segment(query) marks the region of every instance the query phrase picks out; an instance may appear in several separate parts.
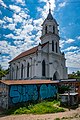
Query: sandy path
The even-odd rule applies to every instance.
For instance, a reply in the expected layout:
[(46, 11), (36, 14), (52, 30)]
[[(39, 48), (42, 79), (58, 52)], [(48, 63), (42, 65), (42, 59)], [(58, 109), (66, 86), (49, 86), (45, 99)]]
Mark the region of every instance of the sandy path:
[[(8, 116), (0, 117), (0, 120), (54, 120), (56, 118), (71, 117), (75, 117), (72, 119), (67, 119), (68, 120), (80, 120), (80, 107), (75, 110), (72, 110), (64, 112), (57, 113), (51, 114), (35, 115), (31, 115), (33, 114), (28, 115), (30, 114), (26, 115), (27, 114), (19, 115), (12, 115)], [(77, 118), (77, 116), (78, 116), (78, 117)], [(66, 119), (65, 119), (65, 120), (66, 120)]]

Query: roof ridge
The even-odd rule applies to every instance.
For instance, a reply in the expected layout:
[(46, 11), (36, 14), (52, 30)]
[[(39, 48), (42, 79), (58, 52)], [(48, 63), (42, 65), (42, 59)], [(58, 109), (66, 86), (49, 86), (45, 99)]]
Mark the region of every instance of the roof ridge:
[(28, 55), (36, 52), (38, 47), (39, 46), (36, 46), (23, 52), (18, 55), (9, 62), (9, 63), (20, 58), (24, 57)]

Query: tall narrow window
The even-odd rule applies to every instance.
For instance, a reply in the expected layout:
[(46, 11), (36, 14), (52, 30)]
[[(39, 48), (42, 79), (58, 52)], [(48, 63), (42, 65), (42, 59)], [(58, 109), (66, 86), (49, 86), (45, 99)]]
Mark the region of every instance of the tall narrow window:
[(21, 70), (21, 78), (23, 78), (23, 68), (24, 70), (23, 66), (24, 67), (22, 63)]
[(12, 66), (12, 81), (14, 77), (14, 68)]
[(54, 41), (52, 41), (52, 51), (54, 51)]
[(45, 76), (45, 60), (43, 60), (42, 63), (42, 76)]
[(29, 77), (29, 62), (27, 65), (27, 77)]
[(55, 34), (55, 26), (53, 26), (53, 34)]
[(45, 34), (47, 34), (47, 25), (45, 28)]
[(57, 43), (56, 41), (56, 54), (58, 52), (58, 48)]
[(17, 65), (16, 72), (16, 80), (18, 77), (18, 67)]

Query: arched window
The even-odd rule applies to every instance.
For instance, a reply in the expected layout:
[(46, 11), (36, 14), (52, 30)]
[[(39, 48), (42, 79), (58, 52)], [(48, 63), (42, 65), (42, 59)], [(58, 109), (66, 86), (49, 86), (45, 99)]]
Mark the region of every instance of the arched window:
[(12, 79), (13, 81), (14, 73), (14, 68), (12, 66)]
[(54, 51), (54, 41), (52, 41), (52, 51)]
[(21, 70), (21, 78), (23, 78), (23, 68), (24, 70), (23, 66), (24, 67), (22, 63)]
[(16, 72), (16, 80), (18, 77), (18, 67), (17, 65)]
[(58, 46), (56, 41), (56, 54), (58, 51)]
[(53, 34), (55, 34), (55, 26), (53, 26)]
[(42, 63), (42, 76), (45, 76), (45, 60), (43, 60)]
[(45, 34), (47, 34), (47, 25), (45, 28)]
[(27, 65), (27, 77), (29, 77), (29, 62)]

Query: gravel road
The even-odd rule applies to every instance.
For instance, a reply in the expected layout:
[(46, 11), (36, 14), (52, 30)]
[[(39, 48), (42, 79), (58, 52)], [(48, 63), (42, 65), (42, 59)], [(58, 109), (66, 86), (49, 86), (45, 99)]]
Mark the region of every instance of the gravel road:
[(80, 120), (80, 107), (75, 110), (72, 110), (64, 112), (50, 114), (36, 115), (28, 114), (27, 116), (26, 114), (20, 115), (16, 115), (2, 116), (0, 118), (0, 120), (54, 120), (56, 118), (61, 118), (65, 117), (66, 118), (62, 120)]

